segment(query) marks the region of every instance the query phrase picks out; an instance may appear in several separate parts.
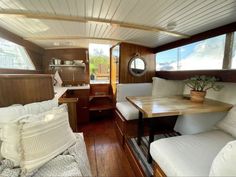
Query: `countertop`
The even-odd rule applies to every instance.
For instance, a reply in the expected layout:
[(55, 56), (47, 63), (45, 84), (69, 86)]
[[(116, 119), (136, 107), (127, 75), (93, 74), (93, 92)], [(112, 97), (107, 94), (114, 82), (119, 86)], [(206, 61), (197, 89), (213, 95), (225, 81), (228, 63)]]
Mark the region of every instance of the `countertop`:
[(87, 85), (79, 86), (64, 87), (56, 86), (54, 86), (55, 98), (59, 99), (67, 90), (75, 90), (86, 89), (90, 89), (90, 85), (89, 84), (85, 84)]

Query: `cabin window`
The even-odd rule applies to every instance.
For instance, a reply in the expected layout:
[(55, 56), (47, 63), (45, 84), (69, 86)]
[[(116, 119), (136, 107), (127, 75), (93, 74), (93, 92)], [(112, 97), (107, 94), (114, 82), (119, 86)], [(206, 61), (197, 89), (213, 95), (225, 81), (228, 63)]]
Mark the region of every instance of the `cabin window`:
[(236, 31), (234, 34), (233, 46), (232, 53), (232, 63), (231, 67), (232, 69), (236, 69)]
[(157, 62), (156, 70), (165, 70), (169, 71), (174, 70), (201, 70), (208, 69), (206, 70), (213, 69), (222, 69), (224, 55), (224, 51), (226, 35), (222, 35), (215, 37), (204, 40), (187, 45), (176, 48), (158, 53), (157, 52), (156, 59), (156, 64)]
[(100, 44), (90, 44), (89, 47), (89, 57), (90, 65), (89, 63), (90, 73), (90, 83), (94, 84), (99, 83), (109, 83), (110, 81), (110, 47), (111, 47), (110, 45)]
[(31, 70), (35, 70), (35, 67), (32, 62), (29, 56), (24, 47), (4, 39), (0, 38), (0, 68), (9, 69), (18, 69)]

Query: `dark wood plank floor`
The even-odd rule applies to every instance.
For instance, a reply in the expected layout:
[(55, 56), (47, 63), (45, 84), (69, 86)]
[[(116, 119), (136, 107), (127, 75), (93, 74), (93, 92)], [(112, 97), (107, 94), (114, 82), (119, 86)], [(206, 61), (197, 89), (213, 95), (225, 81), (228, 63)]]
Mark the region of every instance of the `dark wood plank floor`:
[(134, 173), (124, 152), (117, 139), (114, 128), (114, 124), (112, 119), (103, 119), (80, 127), (80, 131), (84, 133), (85, 142), (87, 147), (88, 156), (90, 161), (91, 168), (93, 176), (102, 177), (135, 177)]

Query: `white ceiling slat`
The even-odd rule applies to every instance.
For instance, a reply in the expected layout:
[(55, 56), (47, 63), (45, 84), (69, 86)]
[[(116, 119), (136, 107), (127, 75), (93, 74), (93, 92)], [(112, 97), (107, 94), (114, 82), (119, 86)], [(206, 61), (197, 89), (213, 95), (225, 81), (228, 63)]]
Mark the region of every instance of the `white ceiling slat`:
[(166, 9), (159, 17), (158, 21), (157, 19), (156, 22), (155, 21), (154, 26), (159, 25), (160, 25), (161, 20), (163, 19), (167, 19), (171, 18), (171, 17), (176, 15), (176, 13), (181, 11), (185, 8), (190, 6), (191, 3), (196, 2), (195, 0), (190, 0), (186, 1), (175, 1), (175, 3), (167, 8)]
[(101, 11), (99, 17), (99, 18), (106, 19), (107, 17), (107, 15), (112, 3), (112, 0), (104, 0), (103, 5), (101, 9)]
[(93, 9), (94, 0), (86, 0), (86, 17), (92, 17)]
[(176, 1), (174, 0), (168, 0), (164, 1), (160, 0), (159, 3), (155, 4), (157, 5), (153, 7), (156, 7), (156, 9), (152, 9), (153, 11), (148, 15), (151, 17), (146, 16), (145, 18), (147, 19), (142, 19), (142, 20), (145, 24), (146, 25), (152, 25), (156, 24), (156, 22), (165, 11), (165, 10), (169, 8), (169, 7), (174, 5)]
[[(236, 2), (231, 2), (228, 5), (229, 1), (224, 1), (223, 3), (218, 1), (217, 2), (219, 3), (209, 4), (210, 5), (197, 10), (196, 12), (191, 15), (187, 16), (180, 22), (178, 22), (178, 26), (182, 27), (183, 26), (186, 24), (192, 24), (197, 23), (195, 22), (199, 20), (201, 21), (207, 18), (207, 15), (210, 14), (218, 16), (218, 18), (221, 18), (218, 12), (223, 10), (228, 9), (227, 5), (231, 6), (231, 5)], [(224, 8), (221, 7), (224, 6)]]
[[(198, 15), (198, 18), (196, 17), (191, 20), (194, 20), (194, 23), (190, 23), (191, 19), (187, 19), (181, 24), (180, 22), (180, 26), (186, 28), (190, 25), (195, 26), (196, 28), (196, 24), (200, 25), (207, 22), (212, 18), (214, 19), (215, 18), (221, 19), (223, 14), (227, 14), (229, 11), (230, 15), (229, 13), (230, 16), (234, 10), (236, 6), (236, 2), (234, 2), (231, 4), (227, 4), (223, 10), (220, 5), (216, 6), (213, 8), (211, 8), (211, 12), (203, 12)], [(233, 4), (234, 4), (233, 8), (232, 5)], [(217, 12), (217, 13), (214, 12), (218, 11)]]

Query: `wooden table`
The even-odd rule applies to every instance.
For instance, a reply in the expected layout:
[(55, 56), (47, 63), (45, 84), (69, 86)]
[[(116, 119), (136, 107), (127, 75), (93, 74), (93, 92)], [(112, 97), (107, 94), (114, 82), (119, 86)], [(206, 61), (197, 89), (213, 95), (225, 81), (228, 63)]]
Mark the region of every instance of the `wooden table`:
[[(208, 99), (205, 100), (204, 103), (197, 103), (190, 101), (189, 97), (179, 96), (166, 97), (160, 98), (156, 98), (151, 96), (147, 96), (145, 97), (127, 97), (126, 99), (132, 104), (139, 110), (138, 133), (138, 135), (137, 142), (139, 146), (141, 143), (141, 137), (143, 134), (143, 119), (157, 118), (164, 117), (168, 118), (173, 116), (177, 116), (187, 114), (209, 113), (210, 112), (223, 112), (227, 111), (231, 109), (233, 105), (214, 100)], [(153, 127), (156, 126), (151, 124), (150, 126), (149, 124), (149, 149), (150, 151), (150, 145), (153, 140), (154, 142), (154, 134)], [(150, 152), (149, 150), (148, 156), (148, 161), (151, 162), (152, 160), (151, 155), (150, 157)]]

